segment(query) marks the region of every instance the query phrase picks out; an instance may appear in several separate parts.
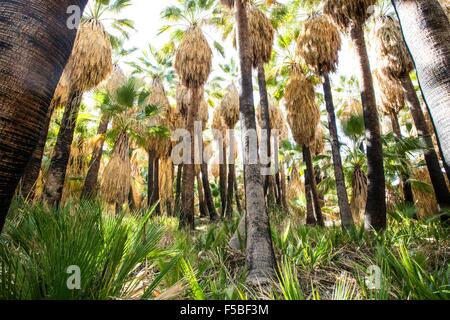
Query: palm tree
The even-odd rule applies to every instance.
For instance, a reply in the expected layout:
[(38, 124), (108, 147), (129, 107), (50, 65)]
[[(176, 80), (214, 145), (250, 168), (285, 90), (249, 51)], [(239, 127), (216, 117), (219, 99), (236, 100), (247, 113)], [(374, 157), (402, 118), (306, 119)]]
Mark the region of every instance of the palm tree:
[(423, 95), (434, 125), (443, 154), (443, 159), (447, 167), (450, 167), (450, 125), (448, 121), (449, 115), (450, 96), (448, 88), (450, 73), (450, 26), (448, 18), (443, 9), (437, 0), (424, 0), (410, 1), (394, 0), (392, 1), (402, 28), (402, 33), (410, 53), (414, 62)]
[(324, 4), (324, 13), (328, 15), (343, 31), (348, 31), (355, 47), (356, 55), (356, 65), (358, 66), (365, 125), (366, 129), (366, 151), (368, 162), (368, 195), (366, 207), (365, 223), (366, 229), (383, 230), (386, 226), (386, 205), (385, 182), (383, 159), (383, 154), (379, 118), (377, 109), (372, 76), (365, 40), (363, 27), (366, 20), (370, 15), (370, 8), (376, 4), (377, 0), (326, 0)]
[[(393, 79), (392, 81), (401, 83), (417, 130), (418, 135), (425, 142), (426, 148), (424, 155), (427, 166), (438, 203), (443, 207), (450, 207), (450, 194), (443, 175), (436, 152), (433, 145), (431, 134), (429, 129), (412, 81), (410, 75), (413, 68), (408, 52), (402, 38), (400, 27), (392, 18), (386, 17), (379, 20), (375, 31), (376, 46), (374, 47), (379, 61), (379, 68), (382, 76)], [(393, 86), (389, 85), (391, 92)]]
[[(107, 111), (103, 110), (99, 125), (97, 131), (97, 136), (98, 138), (94, 147), (91, 158), (88, 171), (85, 180), (81, 196), (82, 198), (95, 196), (97, 190), (98, 178), (105, 140), (105, 135), (107, 131), (111, 115)], [(126, 77), (119, 65), (115, 64), (112, 72), (109, 78), (104, 85), (104, 88), (107, 92), (112, 93), (116, 92), (118, 88), (122, 86), (126, 80)], [(103, 101), (100, 101), (100, 108), (101, 108)]]
[(225, 216), (231, 216), (233, 211), (233, 201), (235, 177), (235, 139), (235, 134), (234, 130), (239, 118), (239, 92), (237, 88), (233, 83), (226, 90), (226, 92), (221, 101), (220, 108), (221, 117), (226, 125), (228, 130), (227, 143), (229, 147), (229, 152), (227, 161), (228, 163), (228, 173), (226, 193), (227, 197), (226, 199), (225, 212), (224, 211)]
[[(398, 115), (405, 106), (405, 101), (403, 89), (399, 81), (383, 76), (383, 75), (379, 68), (374, 71), (375, 85), (376, 90), (378, 93), (380, 110), (385, 116), (389, 117), (394, 135), (399, 139), (402, 139), (401, 128)], [(411, 184), (409, 180), (409, 175), (403, 173), (401, 176), (402, 187), (404, 196), (404, 201), (412, 205), (414, 202)], [(406, 158), (406, 155), (402, 156)]]
[[(270, 159), (271, 153), (270, 147), (271, 149), (270, 141), (271, 137), (270, 126), (269, 101), (267, 90), (265, 68), (264, 70), (264, 65), (269, 62), (272, 56), (272, 51), (275, 31), (268, 17), (259, 9), (254, 5), (247, 6), (249, 26), (250, 40), (252, 55), (252, 61), (253, 67), (257, 70), (261, 112), (261, 128), (266, 133), (261, 136), (261, 145), (266, 152), (266, 156)], [(272, 188), (273, 180), (270, 176), (266, 176), (264, 185), (265, 189), (265, 194)], [(270, 167), (270, 161), (267, 166)]]
[[(249, 284), (259, 284), (268, 283), (274, 272), (275, 263), (275, 259), (272, 245), (268, 213), (265, 205), (264, 196), (264, 190), (259, 163), (246, 163), (244, 172), (245, 178), (246, 210), (246, 234), (247, 238), (246, 249), (246, 257), (249, 274), (247, 280)], [(247, 12), (245, 8), (248, 1), (244, 0), (221, 0), (222, 3), (229, 8), (234, 8), (236, 17), (238, 40), (238, 48), (240, 60), (241, 72), (241, 85), (240, 104), (241, 124), (244, 158), (244, 162), (250, 158), (251, 148), (257, 148), (251, 145), (250, 136), (251, 132), (256, 132), (256, 125), (252, 78), (252, 62), (250, 49), (248, 45), (250, 42), (250, 35)]]
[(304, 29), (298, 40), (298, 51), (308, 65), (314, 69), (324, 80), (323, 86), (325, 97), (332, 151), (337, 194), (342, 224), (345, 228), (353, 225), (353, 221), (350, 209), (343, 171), (340, 150), (340, 145), (336, 122), (336, 118), (329, 74), (336, 71), (341, 45), (341, 41), (339, 32), (336, 26), (325, 16), (318, 16), (307, 21), (304, 26)]
[(122, 86), (118, 87), (115, 91), (103, 93), (103, 107), (106, 113), (110, 114), (113, 123), (111, 131), (109, 134), (116, 138), (111, 158), (104, 170), (102, 175), (100, 189), (102, 197), (106, 202), (115, 206), (116, 214), (124, 203), (128, 202), (131, 184), (130, 139), (135, 138), (139, 144), (142, 140), (146, 141), (146, 136), (141, 134), (144, 132), (144, 126), (146, 132), (150, 132), (158, 127), (151, 125), (155, 122), (152, 121), (160, 112), (159, 108), (148, 103), (149, 92), (145, 89), (140, 87), (138, 81), (134, 78), (130, 78)]
[(291, 74), (285, 90), (285, 99), (287, 114), (287, 119), (294, 138), (297, 144), (302, 147), (303, 157), (306, 166), (305, 185), (305, 192), (307, 200), (309, 203), (307, 213), (307, 224), (313, 224), (317, 223), (321, 226), (324, 226), (321, 207), (319, 201), (313, 165), (311, 148), (314, 144), (316, 139), (317, 130), (320, 120), (320, 110), (316, 103), (314, 86), (311, 80), (307, 78), (299, 65), (293, 64)]
[[(45, 118), (47, 114), (53, 94), (68, 58), (76, 35), (76, 31), (67, 27), (67, 9), (72, 5), (76, 5), (83, 11), (87, 1), (83, 0), (69, 1), (63, 0), (53, 5), (50, 12), (47, 1), (37, 0), (29, 1), (1, 1), (0, 6), (0, 41), (5, 44), (0, 47), (0, 67), (3, 71), (2, 77), (0, 81), (0, 130), (2, 137), (0, 144), (0, 230), (2, 229), (11, 201), (20, 178), (38, 142)], [(20, 70), (17, 69), (17, 60), (20, 56)], [(18, 22), (26, 20), (26, 27)], [(19, 47), (21, 52), (16, 52)], [(15, 92), (20, 94), (11, 94)]]

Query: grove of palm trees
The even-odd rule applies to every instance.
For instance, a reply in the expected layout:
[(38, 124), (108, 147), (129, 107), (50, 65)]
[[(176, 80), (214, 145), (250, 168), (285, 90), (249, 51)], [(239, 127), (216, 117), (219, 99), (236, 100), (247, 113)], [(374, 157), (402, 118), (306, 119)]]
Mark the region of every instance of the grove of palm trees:
[(450, 2), (446, 0), (174, 0), (163, 1), (113, 0), (1, 0), (0, 5), (0, 300), (442, 300), (450, 299)]

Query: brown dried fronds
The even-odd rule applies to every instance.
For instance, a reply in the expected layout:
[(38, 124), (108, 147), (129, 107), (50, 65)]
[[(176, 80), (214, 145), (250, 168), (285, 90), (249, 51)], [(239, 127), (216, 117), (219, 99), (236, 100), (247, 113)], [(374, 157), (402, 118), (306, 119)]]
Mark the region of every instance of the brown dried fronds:
[(341, 37), (337, 27), (327, 15), (321, 15), (306, 21), (304, 25), (304, 28), (297, 41), (297, 52), (311, 68), (315, 70), (319, 75), (336, 71), (339, 59), (339, 52), (341, 48)]
[(236, 86), (233, 84), (228, 87), (224, 96), (221, 102), (220, 107), (221, 115), (224, 121), (228, 128), (233, 129), (236, 125), (239, 119), (240, 113), (239, 92)]
[(376, 69), (373, 74), (374, 74), (374, 82), (376, 91), (379, 98), (377, 101), (379, 101), (379, 108), (384, 115), (389, 115), (392, 113), (396, 114), (402, 110), (405, 106), (405, 94), (402, 86), (399, 80), (386, 76), (382, 73), (380, 69)]
[(252, 5), (247, 7), (249, 29), (250, 35), (250, 42), (252, 50), (252, 61), (255, 68), (261, 63), (268, 63), (271, 59), (274, 40), (275, 31), (271, 23), (271, 22), (265, 14), (255, 6)]
[(364, 24), (366, 20), (370, 17), (373, 12), (373, 7), (377, 4), (377, 0), (324, 0), (324, 13), (330, 17), (342, 30), (347, 30), (353, 24)]
[(200, 27), (196, 26), (193, 26), (187, 30), (181, 43), (176, 51), (174, 67), (184, 86), (190, 88), (203, 86), (206, 82), (210, 74), (212, 66), (212, 51)]
[(360, 166), (355, 166), (352, 178), (352, 194), (351, 201), (350, 205), (353, 218), (356, 224), (358, 224), (364, 220), (365, 209), (367, 201), (367, 192), (368, 184), (367, 177)]
[(112, 70), (112, 51), (109, 37), (101, 23), (93, 18), (89, 20), (84, 21), (80, 24), (71, 55), (65, 68), (70, 84), (71, 90), (84, 92), (90, 90), (95, 87), (108, 77)]
[[(413, 197), (415, 201), (415, 205), (418, 209), (418, 216), (421, 218), (429, 217), (439, 212), (439, 206), (436, 199), (434, 192), (431, 190), (423, 190), (413, 185), (412, 184)], [(426, 167), (418, 168), (413, 170), (412, 177), (416, 180), (429, 184), (431, 187), (431, 179), (428, 171)]]
[(316, 136), (316, 132), (320, 119), (320, 110), (316, 103), (314, 86), (310, 80), (301, 72), (293, 72), (290, 77), (285, 90), (285, 98), (287, 114), (287, 118), (291, 131), (296, 142), (300, 145), (310, 146), (311, 143), (313, 143)]
[(376, 58), (378, 67), (382, 73), (395, 79), (400, 79), (411, 72), (413, 68), (413, 64), (408, 51), (404, 42), (399, 23), (390, 17), (382, 17), (377, 20), (374, 30), (374, 42), (373, 51)]
[(126, 133), (121, 133), (117, 140), (110, 160), (103, 172), (101, 183), (101, 193), (104, 199), (107, 203), (114, 204), (116, 203), (120, 205), (128, 201), (128, 197), (130, 192), (131, 180), (131, 167), (129, 153), (129, 139)]

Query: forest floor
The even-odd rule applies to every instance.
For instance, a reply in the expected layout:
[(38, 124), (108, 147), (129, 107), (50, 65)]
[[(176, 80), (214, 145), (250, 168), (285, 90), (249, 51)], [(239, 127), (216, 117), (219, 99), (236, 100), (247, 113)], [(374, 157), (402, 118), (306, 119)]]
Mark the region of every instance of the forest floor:
[[(60, 210), (49, 210), (40, 204), (29, 205), (17, 200), (13, 206), (4, 231), (0, 238), (0, 298), (5, 299), (201, 299), (278, 299), (282, 300), (323, 299), (351, 300), (360, 299), (450, 299), (450, 244), (449, 229), (441, 225), (438, 219), (419, 221), (405, 217), (401, 211), (391, 212), (388, 229), (382, 234), (367, 234), (361, 226), (346, 232), (339, 227), (311, 227), (300, 224), (301, 218), (274, 209), (271, 215), (272, 238), (277, 261), (277, 277), (271, 286), (263, 289), (246, 287), (245, 280), (247, 275), (244, 250), (233, 250), (227, 245), (239, 222), (238, 214), (229, 220), (209, 224), (207, 219), (198, 219), (195, 231), (179, 230), (177, 218), (153, 216), (149, 213), (125, 213), (119, 217), (105, 214), (102, 204), (88, 202), (70, 204)], [(69, 288), (69, 279), (74, 266), (78, 268), (80, 275), (79, 288)]]

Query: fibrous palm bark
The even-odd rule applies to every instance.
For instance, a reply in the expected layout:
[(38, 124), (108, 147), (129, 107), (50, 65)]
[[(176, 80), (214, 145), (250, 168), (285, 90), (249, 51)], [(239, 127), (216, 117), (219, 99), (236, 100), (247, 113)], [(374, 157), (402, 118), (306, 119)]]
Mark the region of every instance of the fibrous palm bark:
[(235, 8), (236, 19), (238, 34), (238, 49), (240, 58), (241, 74), (241, 88), (240, 101), (241, 125), (244, 159), (245, 166), (244, 171), (246, 202), (246, 256), (247, 266), (249, 273), (247, 280), (249, 284), (255, 285), (268, 284), (274, 275), (275, 259), (271, 238), (269, 219), (268, 213), (265, 206), (264, 195), (264, 191), (260, 165), (259, 163), (247, 163), (251, 153), (257, 146), (251, 145), (251, 132), (256, 133), (256, 123), (252, 79), (252, 68), (251, 53), (248, 46), (250, 38), (247, 13), (245, 7), (247, 1), (237, 0), (221, 0), (225, 5)]
[[(450, 165), (450, 124), (448, 120), (450, 116), (450, 93), (449, 89), (450, 83), (450, 24), (448, 18), (437, 0), (419, 0), (415, 1), (393, 0), (393, 4), (400, 22), (403, 36), (409, 52), (413, 60), (424, 99), (432, 119), (433, 125), (437, 134), (439, 144), (442, 151), (443, 160), (448, 168)], [(442, 207), (449, 207), (450, 197), (442, 187), (435, 196)], [(406, 86), (410, 105), (417, 109), (414, 97), (408, 91), (408, 87), (411, 92), (411, 84), (405, 77), (403, 82)], [(434, 161), (434, 155), (429, 156), (429, 160)], [(430, 177), (438, 173), (432, 170)], [(424, 132), (428, 141), (430, 140), (429, 135)], [(418, 131), (423, 130), (417, 127)]]
[(98, 185), (98, 177), (103, 153), (103, 149), (105, 140), (105, 135), (107, 131), (110, 120), (110, 116), (104, 113), (101, 118), (99, 126), (97, 131), (98, 139), (94, 147), (94, 148), (89, 166), (88, 172), (86, 176), (81, 197), (84, 198), (92, 197), (96, 194)]
[(67, 27), (67, 9), (72, 5), (77, 5), (82, 12), (87, 1), (83, 0), (68, 1), (64, 0), (58, 0), (51, 3), (43, 0), (34, 0), (20, 1), (4, 0), (0, 4), (0, 68), (2, 75), (0, 82), (0, 134), (2, 138), (0, 142), (0, 231), (4, 224), (9, 207), (19, 180), (39, 140), (52, 97), (62, 72), (71, 52), (76, 31)]

